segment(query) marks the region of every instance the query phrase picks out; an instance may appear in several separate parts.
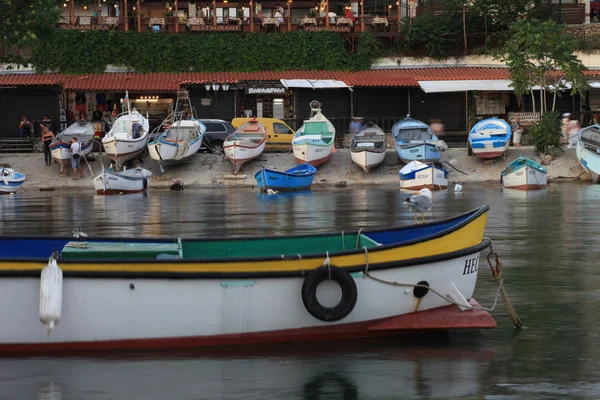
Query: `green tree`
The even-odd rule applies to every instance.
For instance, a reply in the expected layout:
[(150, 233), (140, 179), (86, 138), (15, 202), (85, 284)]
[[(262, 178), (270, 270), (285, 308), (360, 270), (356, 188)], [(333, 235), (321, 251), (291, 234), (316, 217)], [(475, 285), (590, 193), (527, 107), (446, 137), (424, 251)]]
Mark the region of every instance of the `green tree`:
[(54, 31), (60, 15), (60, 11), (55, 0), (0, 0), (0, 63), (11, 63), (24, 64), (26, 61), (24, 55), (26, 51), (35, 45), (40, 39), (51, 35)]
[(548, 110), (548, 104), (546, 104), (546, 92), (554, 93), (554, 99), (552, 103), (552, 112), (555, 108), (556, 98), (559, 92), (571, 87), (571, 95), (577, 94), (584, 95), (588, 85), (584, 75), (585, 67), (573, 52), (575, 47), (574, 40), (564, 30), (562, 26), (557, 24), (553, 20), (542, 21), (535, 19), (519, 19), (511, 25), (510, 35), (499, 58), (507, 64), (515, 93), (519, 95), (531, 93), (534, 108), (536, 112), (534, 90), (538, 90), (540, 94), (540, 103), (539, 107), (541, 114)]

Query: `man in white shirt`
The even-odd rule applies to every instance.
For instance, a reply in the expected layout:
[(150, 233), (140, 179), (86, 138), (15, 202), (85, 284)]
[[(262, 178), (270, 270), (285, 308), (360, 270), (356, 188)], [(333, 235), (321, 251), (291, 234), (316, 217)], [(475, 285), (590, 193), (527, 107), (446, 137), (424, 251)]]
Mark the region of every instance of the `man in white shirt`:
[(73, 180), (78, 180), (80, 177), (83, 178), (83, 174), (80, 167), (81, 145), (78, 141), (76, 137), (72, 137), (70, 149), (72, 154), (71, 159), (74, 175)]

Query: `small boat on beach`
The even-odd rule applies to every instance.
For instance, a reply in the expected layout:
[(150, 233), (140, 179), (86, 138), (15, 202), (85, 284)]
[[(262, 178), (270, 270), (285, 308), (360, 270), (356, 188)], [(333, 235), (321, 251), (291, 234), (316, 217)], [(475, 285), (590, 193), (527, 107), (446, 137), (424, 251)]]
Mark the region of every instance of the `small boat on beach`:
[(598, 183), (600, 179), (600, 124), (596, 124), (591, 126), (584, 128), (579, 132), (576, 150), (577, 157), (581, 165), (591, 177), (593, 183)]
[(26, 176), (22, 173), (18, 172), (11, 168), (7, 167), (0, 167), (0, 194), (11, 194), (16, 192), (26, 180)]
[[(130, 349), (190, 348), (202, 346), (288, 342), (355, 340), (452, 329), (475, 329), (496, 328), (495, 320), (473, 298), (478, 276), (480, 255), (492, 243), (484, 234), (489, 207), (485, 206), (445, 220), (414, 226), (311, 234), (244, 237), (170, 238), (91, 238), (76, 230), (76, 237), (1, 237), (0, 276), (0, 319), (7, 322), (0, 331), (0, 355), (30, 352), (37, 355), (57, 352)], [(320, 284), (332, 280), (336, 285)]]
[(265, 126), (260, 123), (255, 117), (241, 126), (225, 139), (223, 146), (225, 156), (231, 161), (234, 167), (233, 174), (237, 174), (243, 165), (247, 162), (259, 157), (265, 149), (267, 132)]
[(426, 164), (419, 161), (412, 161), (406, 165), (399, 171), (400, 183), (401, 189), (410, 190), (418, 190), (426, 188), (430, 190), (440, 190), (447, 189), (448, 185), (448, 171), (431, 163)]
[(392, 133), (395, 140), (396, 151), (400, 160), (407, 164), (415, 160), (426, 163), (433, 162), (437, 162), (440, 158), (441, 152), (447, 150), (447, 145), (436, 136), (428, 125), (422, 122), (408, 116), (397, 122), (392, 128)]
[(331, 158), (334, 148), (336, 130), (332, 123), (321, 113), (321, 104), (317, 101), (310, 102), (311, 112), (311, 116), (309, 120), (304, 121), (304, 123), (296, 132), (292, 140), (292, 144), (294, 156), (297, 162), (301, 164), (307, 163), (315, 167), (326, 162)]
[(503, 169), (501, 173), (501, 180), (505, 188), (524, 190), (538, 190), (546, 188), (547, 182), (547, 169), (533, 160), (523, 157), (519, 157)]
[(317, 171), (316, 168), (308, 164), (303, 164), (294, 167), (282, 172), (270, 167), (262, 166), (260, 171), (259, 171), (254, 175), (260, 190), (264, 192), (270, 189), (278, 192), (304, 190), (310, 189)]
[(126, 169), (120, 172), (116, 172), (104, 169), (104, 166), (102, 169), (102, 173), (93, 179), (95, 189), (97, 194), (102, 195), (114, 195), (138, 193), (147, 189), (148, 184), (148, 180), (153, 173), (140, 167), (136, 168)]
[(197, 153), (202, 144), (202, 141), (206, 128), (203, 123), (193, 118), (193, 108), (190, 101), (188, 92), (184, 90), (179, 90), (175, 108), (175, 112), (167, 117), (156, 129), (159, 130), (165, 126), (169, 126), (165, 131), (156, 137), (153, 141), (148, 144), (148, 151), (151, 158), (156, 161), (162, 163), (170, 163), (184, 160)]
[(357, 165), (362, 168), (365, 173), (382, 163), (386, 154), (386, 148), (387, 142), (385, 132), (374, 123), (369, 122), (355, 134), (352, 140), (350, 148), (352, 161)]
[(127, 107), (127, 111), (119, 115), (109, 131), (102, 140), (103, 147), (108, 157), (117, 165), (117, 169), (120, 169), (125, 163), (138, 157), (144, 150), (148, 141), (149, 135), (149, 123), (148, 118), (140, 114), (135, 108), (131, 110), (129, 99), (127, 93), (125, 100)]
[(93, 149), (95, 130), (95, 126), (90, 122), (86, 120), (79, 120), (74, 123), (58, 134), (51, 143), (49, 147), (50, 149), (52, 158), (60, 165), (62, 171), (71, 166), (71, 153), (70, 148), (72, 139), (76, 137), (81, 146), (80, 155), (84, 157), (91, 153)]
[(490, 118), (480, 121), (474, 125), (468, 136), (468, 153), (483, 159), (489, 159), (503, 156), (508, 149), (512, 134), (511, 126), (503, 120), (496, 118)]

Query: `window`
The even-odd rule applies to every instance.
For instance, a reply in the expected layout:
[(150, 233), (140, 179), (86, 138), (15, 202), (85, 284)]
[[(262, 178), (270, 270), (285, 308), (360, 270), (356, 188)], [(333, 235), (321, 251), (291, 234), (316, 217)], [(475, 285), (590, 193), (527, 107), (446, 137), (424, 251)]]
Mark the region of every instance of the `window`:
[(206, 126), (206, 130), (210, 132), (226, 132), (227, 130), (223, 124), (219, 123), (211, 123), (207, 122), (203, 124)]
[(291, 130), (285, 125), (280, 123), (273, 123), (273, 130), (275, 134), (291, 134)]

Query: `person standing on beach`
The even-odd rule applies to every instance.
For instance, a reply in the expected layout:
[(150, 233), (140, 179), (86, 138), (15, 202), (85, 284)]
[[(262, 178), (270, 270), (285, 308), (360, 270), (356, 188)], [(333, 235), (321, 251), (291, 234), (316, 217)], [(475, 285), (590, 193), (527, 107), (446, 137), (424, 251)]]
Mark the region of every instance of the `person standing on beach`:
[(44, 154), (45, 166), (51, 166), (52, 162), (51, 152), (50, 149), (50, 145), (53, 139), (54, 139), (54, 135), (52, 131), (50, 131), (49, 127), (42, 124), (40, 124), (42, 131), (42, 138), (43, 148)]
[(80, 166), (80, 155), (81, 145), (78, 141), (75, 136), (71, 141), (70, 151), (72, 152), (71, 159), (74, 175), (73, 180), (78, 180), (80, 177), (83, 178), (83, 175)]

